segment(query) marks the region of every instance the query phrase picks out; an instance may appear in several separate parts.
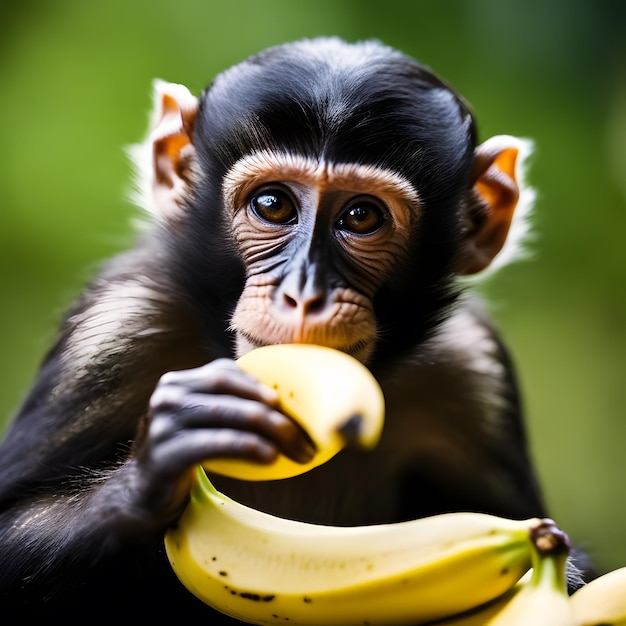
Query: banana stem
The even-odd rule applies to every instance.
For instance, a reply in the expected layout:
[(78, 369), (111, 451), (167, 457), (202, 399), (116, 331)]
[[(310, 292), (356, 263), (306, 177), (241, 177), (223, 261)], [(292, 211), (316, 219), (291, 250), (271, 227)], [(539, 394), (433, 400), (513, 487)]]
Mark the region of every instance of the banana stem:
[(534, 586), (550, 585), (554, 589), (560, 592), (566, 593), (567, 587), (565, 563), (571, 547), (568, 535), (551, 519), (545, 517), (538, 525), (531, 529), (530, 536), (533, 548), (532, 555), (532, 576), (530, 584)]

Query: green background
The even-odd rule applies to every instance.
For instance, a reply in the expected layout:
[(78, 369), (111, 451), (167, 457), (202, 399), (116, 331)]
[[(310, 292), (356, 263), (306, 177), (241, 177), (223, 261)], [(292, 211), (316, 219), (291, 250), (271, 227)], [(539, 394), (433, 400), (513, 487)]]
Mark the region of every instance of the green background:
[(0, 424), (17, 408), (53, 335), (60, 314), (102, 259), (130, 243), (135, 210), (127, 200), (130, 177), (122, 146), (140, 140), (146, 128), (153, 77), (184, 83), (196, 94), (216, 73), (266, 46), (306, 36), (336, 34), (352, 40), (374, 37), (396, 46), (435, 69), (467, 98), (476, 112), (482, 139), (504, 132), (534, 139), (536, 148), (528, 178), (537, 191), (531, 259), (508, 266), (481, 287), (491, 298), (493, 312), (516, 356), (527, 408), (531, 446), (554, 518), (606, 568), (626, 565), (626, 290), (626, 36), (626, 2), (598, 0), (428, 0), (411, 2), (360, 0), (192, 1), (73, 0), (4, 2), (0, 3), (0, 270), (2, 305), (0, 309)]

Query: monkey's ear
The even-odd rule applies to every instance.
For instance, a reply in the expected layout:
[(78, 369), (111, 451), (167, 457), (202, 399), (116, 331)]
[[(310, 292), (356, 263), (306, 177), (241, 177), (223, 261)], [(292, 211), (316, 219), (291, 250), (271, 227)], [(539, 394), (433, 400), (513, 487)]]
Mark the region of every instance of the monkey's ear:
[(129, 153), (135, 164), (137, 193), (134, 198), (142, 207), (159, 217), (173, 222), (182, 216), (183, 201), (193, 180), (196, 159), (195, 148), (190, 140), (198, 109), (198, 100), (185, 86), (157, 80), (154, 84), (154, 101), (150, 132), (143, 143), (130, 148)]
[(524, 162), (531, 150), (530, 142), (510, 136), (494, 136), (476, 148), (471, 179), (472, 186), (469, 190), (462, 243), (457, 270), (462, 275), (474, 274), (490, 266), (496, 258), (501, 262), (504, 255), (508, 261), (515, 252), (522, 236), (526, 234), (526, 214), (532, 202), (532, 190), (525, 188), (522, 179)]

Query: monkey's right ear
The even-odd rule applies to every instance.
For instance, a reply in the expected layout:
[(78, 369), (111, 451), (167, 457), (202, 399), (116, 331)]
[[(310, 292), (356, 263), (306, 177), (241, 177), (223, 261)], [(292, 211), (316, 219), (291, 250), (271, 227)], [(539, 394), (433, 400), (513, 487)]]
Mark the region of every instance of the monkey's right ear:
[(183, 201), (193, 181), (196, 159), (195, 149), (191, 140), (191, 136), (198, 110), (198, 100), (185, 86), (158, 80), (154, 82), (154, 105), (149, 134), (143, 143), (130, 147), (128, 153), (136, 168), (136, 192), (133, 198), (140, 206), (159, 217), (168, 221), (175, 221), (183, 215)]

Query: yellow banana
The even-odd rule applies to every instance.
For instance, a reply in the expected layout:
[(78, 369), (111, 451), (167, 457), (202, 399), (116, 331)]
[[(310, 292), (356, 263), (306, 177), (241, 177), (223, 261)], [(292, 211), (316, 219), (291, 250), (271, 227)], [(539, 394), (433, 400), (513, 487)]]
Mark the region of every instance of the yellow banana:
[(512, 587), (530, 567), (531, 549), (530, 532), (544, 523), (538, 519), (515, 521), (483, 514), (453, 513), (393, 524), (353, 527), (322, 526), (275, 517), (236, 502), (216, 490), (199, 467), (190, 502), (177, 526), (166, 534), (165, 545), (171, 565), (182, 582), (192, 593), (219, 611), (251, 624), (283, 624), (320, 626), (421, 624), (469, 609), (498, 597)]
[(571, 597), (572, 605), (580, 626), (626, 626), (626, 567), (622, 567), (602, 575), (576, 591)]
[[(428, 626), (489, 626), (494, 624), (494, 620), (513, 599), (517, 595), (522, 591), (525, 585), (519, 582), (501, 596), (494, 600), (483, 605), (474, 608), (459, 615), (457, 615), (430, 623)], [(533, 623), (526, 626), (535, 626)]]
[(518, 584), (496, 601), (462, 616), (437, 622), (439, 626), (579, 626), (574, 610), (567, 592), (565, 563), (569, 552), (569, 539), (551, 520), (545, 520), (542, 525), (531, 530), (532, 548), (532, 569), (528, 579)]
[(380, 437), (384, 419), (384, 400), (380, 386), (366, 367), (350, 355), (327, 347), (305, 344), (282, 344), (262, 347), (251, 351), (238, 359), (239, 366), (265, 384), (277, 390), (281, 409), (297, 421), (308, 433), (317, 448), (317, 453), (311, 461), (305, 464), (296, 463), (281, 454), (271, 465), (263, 465), (235, 459), (213, 459), (202, 464), (209, 471), (245, 480), (272, 480), (290, 477), (303, 473), (326, 462), (344, 447), (347, 442), (366, 448), (374, 447)]

